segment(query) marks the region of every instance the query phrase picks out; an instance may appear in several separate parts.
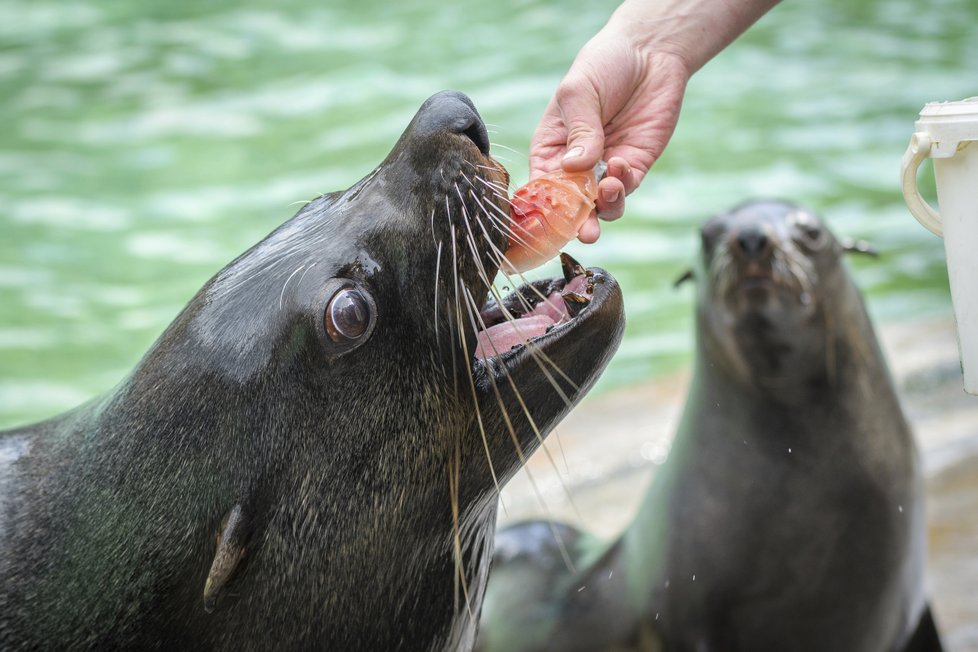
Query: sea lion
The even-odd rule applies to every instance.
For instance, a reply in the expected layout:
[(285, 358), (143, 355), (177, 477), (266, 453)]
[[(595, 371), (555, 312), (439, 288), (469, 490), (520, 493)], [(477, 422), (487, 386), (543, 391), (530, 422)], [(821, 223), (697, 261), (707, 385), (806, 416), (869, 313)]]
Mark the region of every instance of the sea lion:
[[(427, 100), (381, 165), (349, 189), (319, 197), (210, 279), (120, 385), (106, 395), (54, 419), (8, 432), (0, 438), (0, 649), (211, 649), (458, 650), (472, 646), (492, 548), (498, 487), (595, 381), (619, 342), (623, 326), (622, 294), (611, 275), (564, 260), (564, 276), (526, 284), (509, 296), (485, 301), (508, 237), (506, 171), (490, 157), (486, 129), (470, 99), (447, 91)], [(549, 327), (523, 331), (530, 343), (474, 354), (493, 339), (476, 330), (521, 329), (522, 315), (551, 315)], [(568, 311), (560, 292), (574, 294)]]
[[(668, 459), (656, 475), (637, 516), (618, 540), (608, 546), (573, 528), (561, 529), (560, 546), (545, 523), (522, 523), (500, 532), (484, 610), (479, 650), (608, 650), (865, 652), (941, 650), (941, 644), (924, 597), (925, 525), (921, 471), (916, 448), (859, 292), (843, 261), (844, 249), (866, 250), (863, 244), (840, 242), (811, 210), (783, 201), (751, 201), (707, 221), (701, 229), (702, 254), (691, 276), (697, 284), (695, 367), (682, 420)], [(561, 547), (569, 553), (574, 571), (559, 556)]]

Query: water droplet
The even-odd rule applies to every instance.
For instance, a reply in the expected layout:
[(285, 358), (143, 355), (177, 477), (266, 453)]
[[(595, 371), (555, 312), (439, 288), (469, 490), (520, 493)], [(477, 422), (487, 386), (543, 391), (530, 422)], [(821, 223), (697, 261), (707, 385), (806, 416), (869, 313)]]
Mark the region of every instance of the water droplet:
[(789, 447), (787, 450), (789, 454), (792, 452), (792, 449)]
[(692, 576), (692, 581), (696, 582), (695, 581), (696, 576), (694, 573)]
[(900, 505), (898, 506), (898, 510), (901, 514), (903, 511), (903, 509), (902, 505)]
[(662, 464), (667, 458), (669, 450), (669, 445), (660, 441), (655, 442), (644, 442), (640, 448), (640, 453), (641, 457), (657, 465)]

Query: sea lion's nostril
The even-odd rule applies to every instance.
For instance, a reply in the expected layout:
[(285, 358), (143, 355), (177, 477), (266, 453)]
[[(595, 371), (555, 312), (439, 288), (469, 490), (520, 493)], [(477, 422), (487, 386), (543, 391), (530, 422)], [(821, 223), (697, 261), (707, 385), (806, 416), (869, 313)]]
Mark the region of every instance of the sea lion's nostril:
[(481, 119), (476, 116), (474, 121), (465, 129), (461, 132), (472, 140), (479, 149), (482, 154), (489, 156), (490, 145), (487, 130)]
[(419, 117), (418, 128), (423, 131), (433, 133), (441, 131), (447, 131), (468, 137), (479, 149), (484, 155), (488, 155), (490, 146), (487, 129), (472, 102), (465, 94), (455, 91), (444, 91), (431, 97), (422, 108)]
[(735, 236), (736, 244), (742, 254), (750, 258), (759, 258), (768, 248), (768, 238), (764, 231), (760, 229), (749, 228), (738, 232)]

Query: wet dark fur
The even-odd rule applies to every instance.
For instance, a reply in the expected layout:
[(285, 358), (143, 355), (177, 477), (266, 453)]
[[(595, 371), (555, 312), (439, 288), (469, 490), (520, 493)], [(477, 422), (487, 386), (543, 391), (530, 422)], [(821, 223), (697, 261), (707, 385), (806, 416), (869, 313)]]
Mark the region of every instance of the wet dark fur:
[[(209, 280), (124, 381), (105, 396), (62, 416), (0, 435), (0, 449), (17, 460), (0, 466), (0, 649), (243, 649), (426, 650), (466, 648), (473, 639), (492, 544), (497, 496), (484, 447), (502, 483), (520, 463), (491, 384), (496, 380), (521, 448), (529, 453), (538, 443), (506, 377), (512, 378), (543, 435), (570, 409), (525, 347), (470, 370), (464, 351), (476, 347), (465, 307), (456, 312), (456, 281), (481, 301), (487, 293), (476, 268), (497, 269), (487, 239), (504, 248), (505, 236), (495, 229), (479, 239), (478, 260), (462, 236), (482, 206), (506, 207), (477, 177), (505, 186), (506, 174), (489, 157), (485, 129), (467, 97), (444, 92), (426, 102), (383, 164), (351, 189), (319, 198)], [(570, 376), (556, 381), (573, 403), (593, 384), (621, 337), (621, 296), (613, 280), (598, 270), (594, 304), (570, 325), (540, 338), (537, 347)], [(366, 343), (349, 351), (326, 338), (321, 319), (335, 277), (350, 279), (374, 298), (377, 321)], [(202, 596), (223, 518), (237, 504), (247, 517), (246, 555), (211, 613), (205, 613)], [(465, 583), (456, 573), (454, 504), (459, 505), (457, 520)], [(486, 444), (476, 420), (476, 406), (486, 429)]]
[[(786, 202), (755, 201), (711, 219), (702, 227), (703, 258), (692, 274), (698, 289), (695, 368), (681, 424), (667, 462), (658, 472), (634, 522), (610, 547), (571, 528), (563, 535), (578, 570), (573, 573), (560, 563), (549, 531), (533, 522), (500, 531), (477, 650), (664, 650), (688, 652), (892, 652), (942, 649), (923, 595), (925, 530), (922, 481), (916, 449), (859, 293), (842, 260), (843, 246), (811, 212)], [(778, 283), (746, 282), (747, 275), (757, 271), (746, 258), (731, 255), (738, 244), (772, 254)]]

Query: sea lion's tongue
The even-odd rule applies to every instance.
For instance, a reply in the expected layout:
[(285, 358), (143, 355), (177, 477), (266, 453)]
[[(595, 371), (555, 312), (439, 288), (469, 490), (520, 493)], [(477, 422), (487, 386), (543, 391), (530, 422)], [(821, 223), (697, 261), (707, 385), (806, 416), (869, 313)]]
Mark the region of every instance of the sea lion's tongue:
[(551, 326), (565, 322), (572, 318), (565, 296), (585, 296), (586, 276), (580, 275), (568, 282), (562, 291), (554, 291), (525, 314), (514, 320), (506, 320), (477, 333), (477, 346), (475, 354), (477, 358), (483, 359), (500, 354), (531, 339), (544, 334)]

